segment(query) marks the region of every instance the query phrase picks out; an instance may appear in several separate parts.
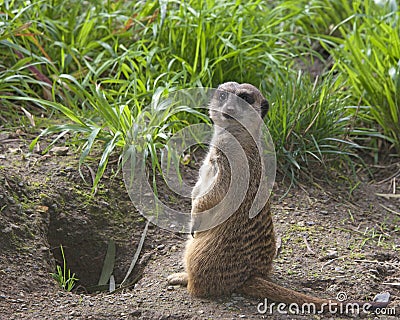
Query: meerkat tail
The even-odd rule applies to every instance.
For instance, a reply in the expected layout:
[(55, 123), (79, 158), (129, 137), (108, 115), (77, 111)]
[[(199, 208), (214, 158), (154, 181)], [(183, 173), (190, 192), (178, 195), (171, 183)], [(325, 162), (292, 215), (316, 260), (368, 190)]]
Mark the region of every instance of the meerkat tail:
[(244, 283), (244, 285), (240, 288), (240, 292), (247, 295), (254, 297), (261, 298), (266, 298), (276, 302), (282, 302), (288, 304), (295, 303), (299, 305), (309, 303), (313, 303), (316, 307), (320, 307), (324, 304), (329, 303), (329, 299), (324, 299), (318, 298), (311, 296), (289, 289), (283, 287), (275, 283), (270, 280), (258, 277), (252, 277)]
[(295, 304), (300, 307), (303, 305), (313, 305), (317, 311), (319, 310), (323, 312), (331, 312), (334, 310), (338, 310), (347, 313), (356, 311), (372, 312), (377, 309), (386, 308), (389, 302), (377, 302), (373, 301), (369, 302), (365, 301), (339, 301), (335, 299), (324, 299), (318, 298), (295, 291), (281, 286), (275, 283), (270, 280), (258, 277), (252, 277), (244, 283), (244, 285), (240, 288), (240, 292), (247, 295), (258, 298), (266, 298), (276, 302), (281, 302), (287, 304)]

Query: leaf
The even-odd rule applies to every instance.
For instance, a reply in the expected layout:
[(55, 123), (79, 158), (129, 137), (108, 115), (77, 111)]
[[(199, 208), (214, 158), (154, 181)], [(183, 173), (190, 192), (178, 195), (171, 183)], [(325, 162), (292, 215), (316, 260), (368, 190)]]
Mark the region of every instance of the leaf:
[(108, 282), (113, 272), (115, 260), (116, 251), (115, 242), (114, 240), (109, 240), (108, 245), (107, 252), (105, 257), (101, 274), (98, 284), (99, 285), (106, 285)]
[(114, 277), (112, 274), (110, 278), (109, 288), (109, 292), (112, 293), (114, 291), (115, 291), (116, 286)]
[(109, 157), (116, 145), (116, 142), (120, 139), (122, 134), (121, 132), (117, 132), (111, 140), (107, 142), (100, 160), (99, 164), (93, 184), (93, 191), (95, 191), (99, 182), (100, 179), (103, 175), (107, 165)]
[(83, 178), (83, 175), (81, 171), (81, 167), (84, 161), (88, 155), (92, 147), (95, 140), (101, 129), (100, 127), (96, 127), (98, 128), (94, 128), (93, 130), (87, 139), (87, 140), (84, 145), (84, 148), (80, 156), (79, 161), (79, 172), (82, 178)]

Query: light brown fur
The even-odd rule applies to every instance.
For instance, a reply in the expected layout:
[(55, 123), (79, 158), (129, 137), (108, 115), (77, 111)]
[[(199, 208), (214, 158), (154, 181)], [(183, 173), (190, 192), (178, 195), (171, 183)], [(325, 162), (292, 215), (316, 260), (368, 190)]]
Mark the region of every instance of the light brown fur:
[[(230, 122), (215, 110), (211, 109), (210, 115), (215, 124), (225, 128), (225, 130), (216, 127), (209, 152), (200, 171), (200, 178), (192, 193), (192, 220), (193, 236), (188, 239), (184, 255), (184, 263), (186, 272), (171, 275), (168, 280), (172, 284), (179, 284), (186, 285), (190, 294), (196, 297), (205, 297), (225, 295), (237, 292), (259, 298), (266, 298), (279, 302), (300, 304), (305, 303), (314, 303), (318, 308), (329, 300), (312, 297), (280, 286), (269, 280), (272, 267), (272, 262), (276, 252), (275, 236), (269, 201), (265, 204), (260, 213), (253, 218), (249, 218), (249, 210), (259, 187), (261, 160), (256, 143), (251, 136), (259, 137), (259, 130), (261, 123), (255, 119), (245, 119), (244, 124), (250, 127), (245, 128), (234, 121)], [(202, 215), (206, 210), (210, 210), (221, 202), (228, 191), (231, 180), (231, 172), (237, 175), (238, 170), (248, 170), (250, 175), (247, 191), (239, 208), (226, 220), (218, 218), (219, 210), (205, 220)], [(268, 109), (268, 103), (259, 91), (251, 85), (229, 82), (219, 86), (216, 95), (211, 102), (216, 109), (220, 106), (226, 108), (224, 104), (217, 101), (219, 92), (223, 91), (242, 96), (243, 92), (252, 96), (252, 106), (259, 115), (264, 115)], [(238, 141), (246, 156), (248, 164), (242, 159), (237, 159), (239, 164), (232, 164), (238, 167), (231, 171), (231, 166), (226, 155), (233, 158), (237, 152), (237, 145), (232, 148), (232, 138), (226, 131), (233, 135)], [(221, 223), (207, 230), (201, 227), (210, 223), (210, 219)], [(207, 179), (213, 178), (207, 193), (202, 194), (202, 184), (210, 185), (210, 181), (203, 181)]]

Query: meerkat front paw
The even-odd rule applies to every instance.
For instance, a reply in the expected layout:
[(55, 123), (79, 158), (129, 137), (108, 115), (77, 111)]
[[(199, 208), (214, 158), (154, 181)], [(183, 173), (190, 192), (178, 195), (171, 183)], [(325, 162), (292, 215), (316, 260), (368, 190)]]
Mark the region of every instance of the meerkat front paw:
[(167, 280), (170, 285), (179, 285), (186, 286), (188, 282), (188, 275), (186, 272), (183, 272), (179, 273), (174, 273), (167, 277)]

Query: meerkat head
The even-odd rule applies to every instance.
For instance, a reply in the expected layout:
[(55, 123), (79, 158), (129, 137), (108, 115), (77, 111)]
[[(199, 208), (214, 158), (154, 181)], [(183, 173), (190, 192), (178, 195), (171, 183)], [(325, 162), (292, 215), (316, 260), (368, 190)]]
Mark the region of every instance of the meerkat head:
[(233, 127), (238, 125), (246, 127), (257, 125), (259, 119), (263, 119), (267, 113), (269, 106), (268, 102), (257, 88), (250, 84), (245, 83), (241, 84), (234, 82), (227, 82), (218, 86), (217, 90), (212, 98), (210, 106), (210, 116), (214, 123), (224, 128)]

